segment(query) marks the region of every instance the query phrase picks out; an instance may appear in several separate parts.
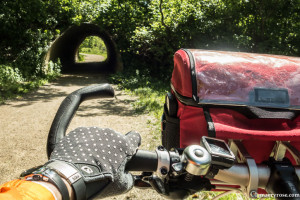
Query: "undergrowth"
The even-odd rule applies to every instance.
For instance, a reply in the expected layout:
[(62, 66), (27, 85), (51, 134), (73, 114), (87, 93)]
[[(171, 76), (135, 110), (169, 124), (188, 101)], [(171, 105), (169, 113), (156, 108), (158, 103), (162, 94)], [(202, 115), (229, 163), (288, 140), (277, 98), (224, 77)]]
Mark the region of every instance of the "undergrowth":
[(137, 101), (133, 103), (134, 108), (135, 108), (137, 113), (149, 113), (155, 116), (159, 120), (162, 114), (165, 95), (170, 89), (170, 85), (168, 80), (161, 79), (152, 77), (137, 70), (133, 73), (119, 73), (111, 75), (109, 79), (112, 83), (117, 84), (120, 89), (122, 89), (128, 93), (132, 94), (139, 97)]
[(9, 65), (0, 65), (0, 104), (4, 103), (5, 101), (6, 100), (14, 98), (18, 98), (27, 93), (33, 90), (38, 88), (38, 87), (59, 76), (60, 74), (61, 65), (59, 61), (58, 63), (49, 62), (49, 64), (44, 67), (43, 72), (39, 74), (39, 76), (24, 77), (18, 68), (15, 68)]

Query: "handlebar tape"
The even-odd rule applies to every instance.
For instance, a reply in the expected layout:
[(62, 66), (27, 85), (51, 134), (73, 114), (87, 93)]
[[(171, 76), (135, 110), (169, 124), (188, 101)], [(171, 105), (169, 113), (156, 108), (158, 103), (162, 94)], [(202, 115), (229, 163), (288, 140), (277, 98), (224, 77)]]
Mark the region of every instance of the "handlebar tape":
[(149, 172), (153, 172), (157, 170), (158, 161), (158, 157), (156, 152), (154, 152), (143, 150), (138, 150), (136, 154), (132, 156), (131, 160), (126, 164), (126, 170), (129, 171), (138, 171)]
[(47, 152), (48, 160), (54, 148), (56, 143), (62, 139), (65, 135), (68, 127), (78, 108), (81, 103), (86, 100), (95, 99), (103, 97), (114, 97), (114, 90), (111, 85), (107, 84), (96, 84), (98, 85), (93, 85), (85, 87), (75, 91), (66, 97), (62, 102), (57, 112), (53, 121), (48, 135), (47, 148)]

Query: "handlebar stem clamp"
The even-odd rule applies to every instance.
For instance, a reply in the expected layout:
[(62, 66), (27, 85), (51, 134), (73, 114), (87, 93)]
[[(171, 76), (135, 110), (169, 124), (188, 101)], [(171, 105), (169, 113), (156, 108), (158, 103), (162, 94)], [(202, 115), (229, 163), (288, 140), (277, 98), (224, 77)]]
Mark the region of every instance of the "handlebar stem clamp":
[(165, 178), (169, 172), (170, 170), (170, 156), (168, 151), (162, 146), (158, 146), (155, 151), (156, 151), (158, 159), (157, 170), (156, 172), (160, 178)]

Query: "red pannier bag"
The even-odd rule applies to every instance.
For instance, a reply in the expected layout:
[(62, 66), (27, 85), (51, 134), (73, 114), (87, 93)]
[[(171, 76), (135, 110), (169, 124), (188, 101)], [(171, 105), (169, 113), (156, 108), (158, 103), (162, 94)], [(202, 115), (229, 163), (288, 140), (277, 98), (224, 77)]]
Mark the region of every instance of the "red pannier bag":
[[(268, 160), (276, 141), (288, 141), (300, 151), (300, 59), (295, 57), (235, 52), (181, 49), (174, 54), (174, 67), (171, 82), (172, 92), (167, 94), (164, 112), (162, 119), (162, 143), (168, 149), (173, 147), (182, 148), (194, 144), (199, 144), (202, 136), (214, 137), (228, 141), (228, 139), (241, 140), (250, 155), (254, 158), (257, 164)], [(291, 156), (287, 155), (294, 164)]]

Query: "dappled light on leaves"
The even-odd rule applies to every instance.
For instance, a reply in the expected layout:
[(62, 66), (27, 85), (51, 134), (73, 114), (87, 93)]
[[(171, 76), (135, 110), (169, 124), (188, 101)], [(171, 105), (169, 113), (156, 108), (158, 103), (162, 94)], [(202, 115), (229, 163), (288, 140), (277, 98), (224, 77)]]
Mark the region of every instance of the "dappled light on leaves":
[(26, 1), (0, 1), (0, 67), (9, 67), (18, 72), (24, 81), (28, 81), (47, 76), (49, 66), (45, 66), (44, 59), (53, 41), (66, 31), (69, 27), (87, 22), (99, 26), (101, 30), (107, 32), (115, 43), (121, 55), (124, 66), (132, 71), (138, 69), (152, 76), (168, 79), (172, 70), (173, 56), (174, 52), (180, 48), (193, 48), (238, 51), (278, 54), (296, 56), (300, 56), (300, 39), (299, 35), (300, 25), (300, 0), (254, 0), (250, 1), (218, 0), (205, 1), (193, 0), (188, 1), (176, 0), (124, 0), (120, 1), (114, 0), (47, 0), (43, 1), (37, 0), (28, 0)]

